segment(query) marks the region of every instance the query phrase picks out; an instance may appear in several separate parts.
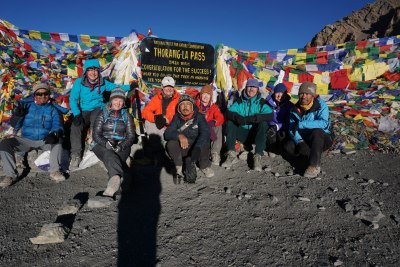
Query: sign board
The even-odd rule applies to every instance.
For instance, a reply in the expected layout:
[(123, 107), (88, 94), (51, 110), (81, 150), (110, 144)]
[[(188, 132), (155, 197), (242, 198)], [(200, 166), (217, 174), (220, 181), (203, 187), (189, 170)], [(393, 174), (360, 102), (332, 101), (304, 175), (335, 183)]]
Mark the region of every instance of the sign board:
[(174, 78), (177, 85), (184, 85), (201, 86), (212, 82), (214, 74), (214, 49), (211, 45), (207, 44), (188, 42), (170, 40), (155, 38), (146, 38), (142, 40), (140, 47), (141, 53), (141, 64), (142, 78), (145, 82), (152, 83), (156, 83), (160, 84), (163, 77), (170, 76)]

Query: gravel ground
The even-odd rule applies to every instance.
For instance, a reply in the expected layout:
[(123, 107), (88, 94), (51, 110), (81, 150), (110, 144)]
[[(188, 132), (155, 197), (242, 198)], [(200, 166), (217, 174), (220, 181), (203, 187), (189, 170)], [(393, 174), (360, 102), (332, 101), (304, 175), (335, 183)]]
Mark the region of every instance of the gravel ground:
[[(0, 191), (1, 218), (0, 241), (0, 266), (338, 266), (400, 266), (400, 185), (400, 157), (367, 150), (348, 155), (332, 153), (324, 156), (321, 176), (317, 179), (309, 179), (293, 174), (293, 167), (280, 156), (273, 158), (263, 157), (264, 172), (250, 170), (246, 161), (241, 161), (229, 170), (214, 165), (215, 177), (207, 178), (200, 176), (195, 184), (173, 185), (171, 176), (161, 164), (155, 165), (136, 161), (131, 172), (132, 180), (107, 208), (89, 208), (88, 201), (103, 191), (108, 180), (105, 171), (98, 165), (72, 173), (66, 181), (58, 184), (51, 181), (46, 173), (32, 173), (12, 186)], [(69, 228), (65, 241), (57, 244), (33, 245), (29, 239), (38, 235), (42, 225), (61, 221), (56, 212), (74, 198), (81, 204), (78, 212), (63, 223)]]

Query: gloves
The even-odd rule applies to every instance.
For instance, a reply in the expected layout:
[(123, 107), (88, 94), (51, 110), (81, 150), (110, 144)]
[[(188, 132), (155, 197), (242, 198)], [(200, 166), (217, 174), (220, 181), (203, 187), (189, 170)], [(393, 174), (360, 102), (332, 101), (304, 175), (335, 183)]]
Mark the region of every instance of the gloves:
[(216, 122), (214, 121), (216, 120), (212, 120), (208, 122), (207, 122), (210, 128), (213, 127), (215, 127)]
[(160, 115), (155, 115), (155, 122), (156, 126), (158, 129), (162, 129), (166, 124), (167, 123), (166, 120), (162, 114), (158, 114)]
[(257, 121), (257, 115), (251, 115), (253, 116), (249, 116), (245, 117), (246, 124), (250, 124), (258, 122)]
[(54, 144), (58, 143), (59, 139), (58, 134), (54, 132), (50, 133), (44, 138), (45, 145), (46, 144)]
[(191, 161), (193, 162), (197, 162), (199, 160), (201, 151), (200, 147), (194, 147), (191, 154)]
[(267, 138), (270, 143), (275, 143), (276, 141), (277, 135), (276, 137), (277, 131), (277, 127), (276, 125), (272, 125), (268, 128), (267, 133)]
[(74, 116), (72, 123), (76, 126), (80, 126), (82, 124), (83, 120), (83, 118), (81, 114), (78, 114), (80, 115)]
[(303, 141), (299, 143), (298, 142), (297, 148), (298, 150), (298, 154), (301, 155), (305, 156), (309, 156), (310, 152), (310, 149), (308, 145)]
[(138, 82), (134, 81), (130, 84), (130, 90), (136, 90), (134, 89), (139, 88)]
[(110, 150), (114, 150), (114, 148), (113, 144), (109, 141), (107, 141), (105, 147), (106, 145), (106, 148)]
[(21, 103), (19, 103), (14, 110), (14, 114), (13, 115), (18, 117), (22, 117), (24, 116), (26, 112), (23, 104)]
[(118, 146), (114, 146), (116, 147), (113, 149), (115, 153), (117, 153), (121, 151), (122, 149), (120, 145), (116, 145)]
[(244, 117), (240, 115), (236, 115), (236, 121), (239, 126), (244, 125), (246, 124), (246, 120), (245, 117)]

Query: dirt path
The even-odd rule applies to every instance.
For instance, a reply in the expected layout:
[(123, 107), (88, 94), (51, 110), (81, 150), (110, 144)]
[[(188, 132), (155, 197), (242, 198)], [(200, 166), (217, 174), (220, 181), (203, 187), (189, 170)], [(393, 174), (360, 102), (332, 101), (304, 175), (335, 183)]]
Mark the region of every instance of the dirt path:
[(400, 184), (400, 157), (365, 151), (360, 151), (353, 155), (331, 154), (323, 159), (323, 173), (320, 180), (312, 180), (296, 176), (285, 177), (285, 173), (292, 170), (290, 164), (279, 156), (273, 159), (264, 157), (262, 162), (272, 170), (261, 173), (250, 171), (243, 160), (229, 170), (213, 166), (216, 174), (213, 178), (200, 177), (195, 185), (173, 185), (171, 176), (160, 166), (135, 164), (131, 187), (107, 208), (91, 209), (85, 203), (74, 218), (71, 231), (63, 243), (47, 245), (33, 245), (28, 239), (38, 234), (43, 224), (54, 222), (60, 207), (67, 201), (75, 197), (85, 202), (104, 189), (107, 179), (105, 172), (99, 165), (72, 174), (68, 180), (60, 184), (53, 183), (45, 173), (32, 174), (10, 187), (0, 191), (1, 218), (0, 243), (0, 266), (228, 266), (400, 266)]

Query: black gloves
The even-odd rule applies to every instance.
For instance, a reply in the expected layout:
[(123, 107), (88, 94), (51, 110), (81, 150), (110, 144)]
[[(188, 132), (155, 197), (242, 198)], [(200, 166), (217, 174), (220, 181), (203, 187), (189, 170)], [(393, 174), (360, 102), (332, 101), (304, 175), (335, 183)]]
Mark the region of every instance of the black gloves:
[(199, 160), (201, 151), (200, 147), (196, 147), (198, 146), (194, 147), (191, 153), (191, 161), (193, 162), (197, 162)]
[(82, 114), (78, 114), (80, 115), (74, 116), (72, 123), (76, 126), (80, 126), (82, 124), (83, 120)]
[(13, 115), (18, 117), (22, 117), (26, 115), (26, 111), (24, 105), (21, 103), (17, 103), (19, 104), (15, 107)]
[(310, 155), (310, 149), (308, 145), (303, 141), (299, 143), (298, 143), (297, 147), (298, 153), (299, 155), (308, 156)]
[(51, 132), (53, 133), (49, 133), (44, 139), (45, 144), (54, 144), (58, 143), (59, 139), (58, 134), (55, 132)]
[(122, 149), (122, 148), (119, 144), (118, 145), (116, 141), (112, 140), (108, 140), (105, 145), (108, 150), (112, 150), (116, 153), (120, 152)]
[(159, 129), (162, 129), (167, 123), (167, 122), (163, 115), (161, 114), (154, 116), (155, 120), (156, 127)]
[(257, 119), (257, 115), (251, 115), (253, 116), (249, 116), (245, 117), (246, 123), (247, 124), (257, 123), (258, 122)]
[(269, 127), (267, 131), (267, 138), (270, 143), (275, 143), (277, 138), (277, 127), (276, 125), (273, 125), (269, 126)]
[(110, 142), (112, 141), (107, 141), (105, 147), (110, 150), (114, 150), (114, 147), (112, 143)]
[(235, 117), (236, 121), (239, 126), (244, 125), (246, 124), (246, 120), (245, 117), (244, 117), (240, 115), (236, 115)]

